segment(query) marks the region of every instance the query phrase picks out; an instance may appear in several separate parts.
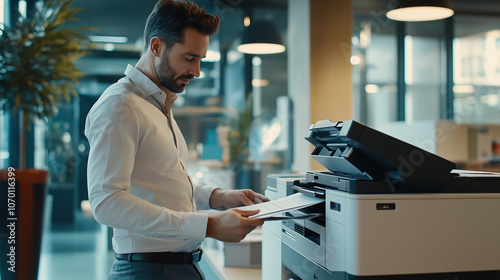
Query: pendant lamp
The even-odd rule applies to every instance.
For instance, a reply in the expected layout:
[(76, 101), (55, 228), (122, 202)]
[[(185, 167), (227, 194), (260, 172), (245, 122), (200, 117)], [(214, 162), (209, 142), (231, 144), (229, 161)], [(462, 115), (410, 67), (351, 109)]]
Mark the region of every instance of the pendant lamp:
[(422, 21), (429, 21), (442, 19), (450, 17), (455, 13), (450, 7), (449, 0), (397, 0), (395, 1), (391, 1), (390, 5), (392, 8), (387, 12), (386, 16), (390, 19), (397, 21), (415, 22)]
[(248, 26), (243, 29), (241, 44), (236, 48), (240, 52), (250, 54), (272, 54), (284, 52), (287, 49), (284, 45), (278, 30), (274, 23), (269, 20), (262, 20), (253, 22)]

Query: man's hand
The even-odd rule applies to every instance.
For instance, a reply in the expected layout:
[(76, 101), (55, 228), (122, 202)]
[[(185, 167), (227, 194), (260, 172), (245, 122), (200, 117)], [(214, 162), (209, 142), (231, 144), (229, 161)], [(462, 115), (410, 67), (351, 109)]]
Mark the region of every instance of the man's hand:
[(211, 237), (224, 242), (239, 242), (250, 232), (264, 223), (264, 219), (252, 218), (247, 217), (257, 214), (260, 210), (246, 210), (230, 209), (219, 214), (208, 218), (206, 237)]
[(229, 209), (234, 207), (243, 206), (269, 201), (269, 199), (263, 195), (255, 192), (249, 189), (239, 190), (228, 190), (216, 189), (211, 194), (209, 202), (212, 209), (216, 209), (221, 208)]

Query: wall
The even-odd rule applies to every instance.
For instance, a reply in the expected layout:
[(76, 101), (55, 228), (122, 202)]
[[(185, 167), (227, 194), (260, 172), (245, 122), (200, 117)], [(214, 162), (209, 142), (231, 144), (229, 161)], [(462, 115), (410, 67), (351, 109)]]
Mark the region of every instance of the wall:
[(331, 119), (332, 121), (350, 119), (352, 115), (352, 84), (350, 59), (351, 53), (351, 42), (353, 19), (351, 1), (311, 0), (310, 16), (311, 20), (310, 32), (311, 47), (310, 51), (311, 67), (311, 121), (314, 122), (325, 119)]
[(310, 145), (304, 138), (310, 124), (310, 113), (311, 109), (310, 100), (310, 59), (309, 55), (310, 51), (310, 33), (309, 29), (310, 23), (309, 4), (309, 0), (288, 0), (288, 10), (289, 14), (288, 21), (288, 40), (287, 44), (288, 60), (288, 83), (289, 95), (292, 100), (293, 106), (293, 157), (292, 170), (301, 173), (310, 169)]
[(309, 157), (312, 147), (304, 138), (307, 133), (309, 125), (319, 120), (328, 119), (334, 121), (352, 119), (352, 86), (350, 56), (351, 52), (351, 41), (353, 18), (351, 1), (312, 0), (308, 1), (300, 0), (289, 0), (289, 29), (288, 52), (289, 94), (293, 101), (294, 107), (294, 162), (291, 169), (300, 172), (312, 169), (325, 169)]

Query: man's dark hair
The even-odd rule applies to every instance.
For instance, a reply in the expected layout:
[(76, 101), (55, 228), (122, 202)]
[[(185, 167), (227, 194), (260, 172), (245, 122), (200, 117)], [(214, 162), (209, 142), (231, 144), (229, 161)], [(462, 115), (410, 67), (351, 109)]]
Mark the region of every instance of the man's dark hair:
[(201, 8), (197, 5), (187, 0), (159, 0), (147, 20), (144, 33), (145, 46), (143, 50), (147, 51), (151, 38), (158, 37), (166, 43), (166, 50), (170, 49), (174, 43), (183, 43), (183, 32), (186, 27), (191, 27), (203, 34), (211, 36), (218, 32), (220, 21), (216, 15), (208, 14), (205, 9)]

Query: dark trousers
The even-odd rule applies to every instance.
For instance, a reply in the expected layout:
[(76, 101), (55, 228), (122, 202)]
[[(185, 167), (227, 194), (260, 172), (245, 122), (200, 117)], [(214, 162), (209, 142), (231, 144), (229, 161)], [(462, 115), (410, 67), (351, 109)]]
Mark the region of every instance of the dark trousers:
[(109, 275), (108, 280), (185, 280), (183, 279), (196, 280), (198, 279), (203, 280), (206, 279), (200, 269), (198, 264), (167, 264), (146, 262), (122, 260), (120, 259), (115, 259)]

